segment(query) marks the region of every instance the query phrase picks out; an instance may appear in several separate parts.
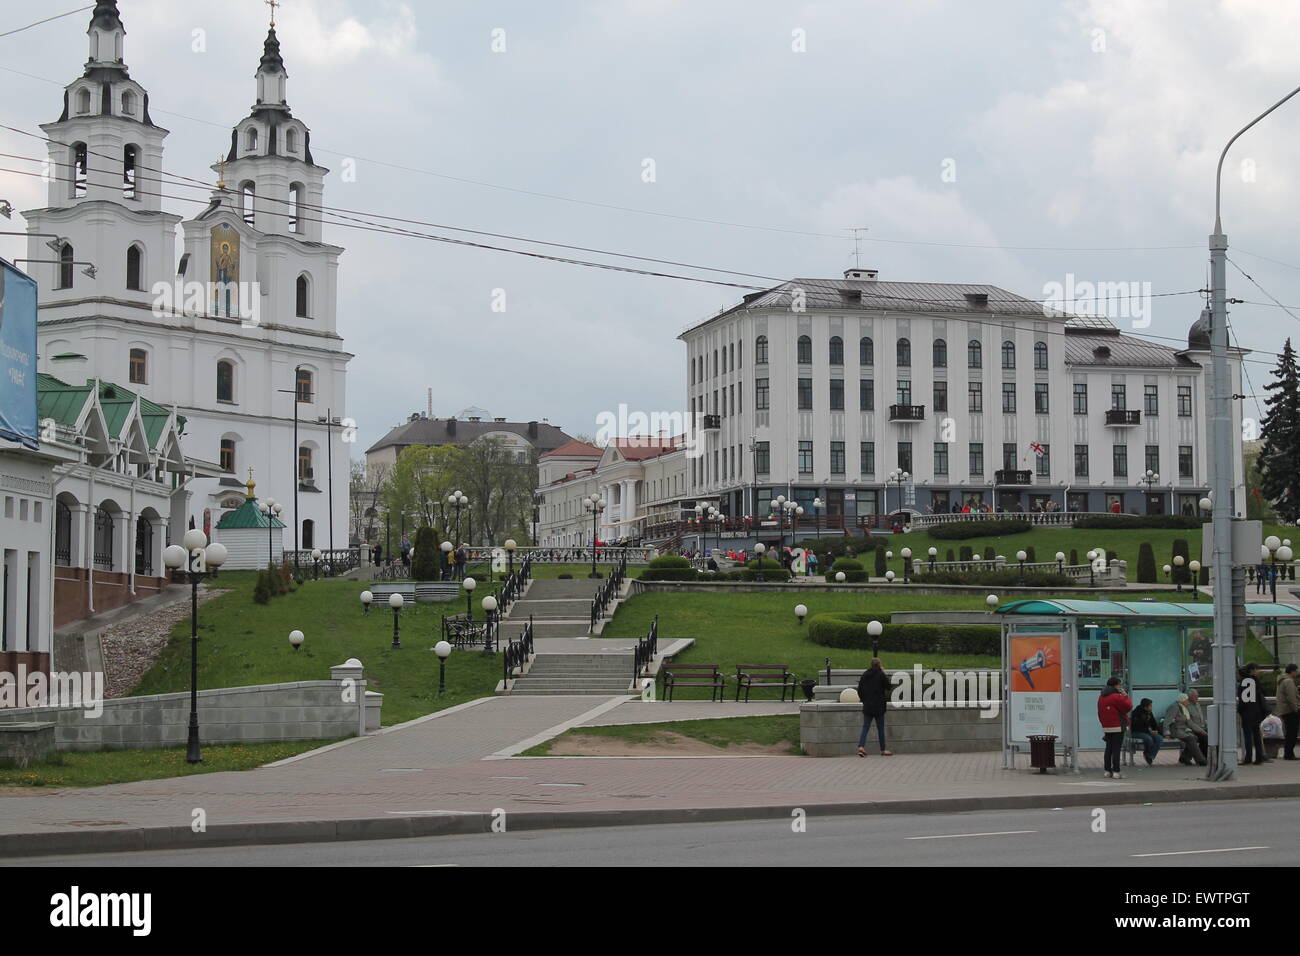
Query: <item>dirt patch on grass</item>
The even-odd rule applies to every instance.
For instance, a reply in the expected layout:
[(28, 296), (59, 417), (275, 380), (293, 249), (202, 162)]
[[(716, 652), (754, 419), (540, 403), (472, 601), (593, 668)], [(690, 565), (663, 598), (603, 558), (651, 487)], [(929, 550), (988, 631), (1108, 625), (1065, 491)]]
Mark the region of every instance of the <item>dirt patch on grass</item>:
[(549, 753), (554, 756), (708, 756), (731, 755), (791, 755), (793, 741), (774, 744), (739, 743), (728, 746), (718, 746), (674, 732), (664, 731), (647, 740), (629, 740), (606, 736), (586, 735), (578, 733), (566, 735), (553, 743)]

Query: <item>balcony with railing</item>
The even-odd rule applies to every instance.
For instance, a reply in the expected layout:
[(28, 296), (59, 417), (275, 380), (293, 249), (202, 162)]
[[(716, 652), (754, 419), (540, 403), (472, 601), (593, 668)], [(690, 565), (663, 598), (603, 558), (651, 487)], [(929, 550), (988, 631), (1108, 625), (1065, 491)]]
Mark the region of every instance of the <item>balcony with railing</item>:
[(703, 426), (704, 430), (716, 430), (720, 429), (721, 423), (721, 416), (716, 414), (705, 414), (703, 417)]
[(925, 417), (925, 405), (894, 404), (889, 407), (889, 417), (891, 422), (904, 422), (923, 421)]
[(1033, 476), (1031, 470), (1023, 470), (1003, 469), (995, 472), (995, 483), (998, 485), (1031, 485)]
[(1105, 412), (1105, 426), (1136, 426), (1141, 424), (1141, 410), (1110, 409)]

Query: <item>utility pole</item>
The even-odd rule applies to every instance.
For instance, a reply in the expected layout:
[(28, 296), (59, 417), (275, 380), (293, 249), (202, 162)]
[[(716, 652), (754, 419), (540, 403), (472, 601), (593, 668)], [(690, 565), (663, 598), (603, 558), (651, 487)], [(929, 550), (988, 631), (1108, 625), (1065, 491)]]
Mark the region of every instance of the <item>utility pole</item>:
[(1214, 642), (1213, 647), (1213, 691), (1217, 720), (1211, 722), (1208, 778), (1215, 781), (1235, 778), (1237, 763), (1236, 728), (1236, 652), (1233, 632), (1232, 527), (1231, 479), (1233, 475), (1231, 405), (1233, 391), (1227, 363), (1228, 336), (1226, 302), (1226, 258), (1228, 242), (1221, 223), (1221, 192), (1223, 163), (1231, 146), (1248, 130), (1300, 92), (1298, 87), (1238, 131), (1221, 151), (1216, 171), (1214, 232), (1209, 237), (1211, 271), (1210, 384), (1211, 405), (1209, 474), (1212, 496)]

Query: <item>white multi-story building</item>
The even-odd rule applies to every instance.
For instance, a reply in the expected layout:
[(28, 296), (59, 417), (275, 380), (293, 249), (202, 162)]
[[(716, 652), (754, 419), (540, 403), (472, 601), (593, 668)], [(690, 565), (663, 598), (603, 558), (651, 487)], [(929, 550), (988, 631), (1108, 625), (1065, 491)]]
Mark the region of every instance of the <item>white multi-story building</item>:
[[(186, 420), (186, 455), (219, 464), (223, 477), (194, 479), (186, 519), (208, 530), (247, 497), (240, 475), (253, 466), (262, 494), (283, 502), (287, 541), (307, 549), (347, 546), (348, 470), (345, 376), (348, 359), (336, 323), (336, 279), (340, 248), (323, 242), (319, 212), (326, 170), (313, 162), (308, 129), (288, 108), (285, 92), (287, 75), (274, 28), (268, 32), (256, 74), (256, 100), (251, 112), (234, 127), (226, 160), (214, 167), (218, 184), (207, 207), (188, 222), (162, 209), (162, 194), (181, 189), (166, 184), (163, 142), (169, 133), (150, 118), (148, 92), (129, 76), (123, 56), (124, 29), (116, 2), (99, 2), (91, 18), (86, 69), (65, 91), (63, 114), (46, 125), (52, 174), (46, 208), (26, 211), (32, 275), (39, 281), (39, 369), (67, 382), (120, 381)], [(183, 229), (184, 254), (177, 258), (177, 225)]]
[[(740, 304), (692, 327), (680, 336), (687, 348), (688, 409), (704, 419), (704, 453), (686, 460), (688, 498), (718, 500), (728, 516), (767, 516), (772, 497), (794, 498), (811, 517), (815, 498), (823, 502), (821, 514), (867, 525), (892, 512), (952, 512), (968, 505), (1003, 509), (1193, 513), (1208, 488), (1207, 387), (1209, 348), (1204, 319), (1193, 326), (1186, 349), (1166, 347), (1123, 333), (1107, 320), (1047, 314), (1042, 305), (992, 286), (879, 281), (874, 270), (852, 269), (841, 279), (796, 279), (745, 297)], [(1234, 458), (1234, 510), (1245, 513), (1244, 477), (1239, 433)], [(1241, 392), (1241, 352), (1230, 355), (1233, 393)], [(893, 471), (909, 474), (903, 482), (889, 480)]]

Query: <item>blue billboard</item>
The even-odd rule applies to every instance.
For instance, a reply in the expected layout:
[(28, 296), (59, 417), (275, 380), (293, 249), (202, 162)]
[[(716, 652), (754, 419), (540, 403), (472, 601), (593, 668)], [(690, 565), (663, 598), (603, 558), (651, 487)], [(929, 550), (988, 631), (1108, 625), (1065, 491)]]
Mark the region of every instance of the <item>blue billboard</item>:
[(0, 258), (0, 438), (18, 442), (33, 449), (38, 448), (37, 413), (37, 286), (35, 280)]

